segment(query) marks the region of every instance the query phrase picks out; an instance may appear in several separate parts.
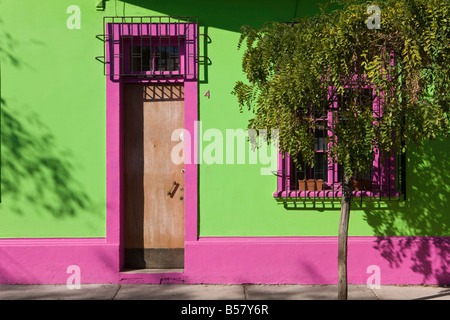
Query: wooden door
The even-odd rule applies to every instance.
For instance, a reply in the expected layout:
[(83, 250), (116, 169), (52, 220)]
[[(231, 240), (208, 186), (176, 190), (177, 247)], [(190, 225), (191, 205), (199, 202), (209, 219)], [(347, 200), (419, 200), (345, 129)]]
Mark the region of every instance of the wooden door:
[(154, 85), (132, 84), (125, 84), (124, 89), (124, 138), (123, 142), (124, 182), (124, 226), (125, 268), (184, 268), (184, 164), (175, 164), (171, 158), (172, 149), (181, 141), (172, 141), (171, 137), (174, 130), (184, 128), (184, 94), (183, 85), (175, 84)]

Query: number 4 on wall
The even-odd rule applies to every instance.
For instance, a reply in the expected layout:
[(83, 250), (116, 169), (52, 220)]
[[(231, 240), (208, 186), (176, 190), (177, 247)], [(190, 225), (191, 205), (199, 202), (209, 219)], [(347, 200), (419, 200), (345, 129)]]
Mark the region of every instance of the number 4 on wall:
[(203, 95), (209, 98), (208, 99), (210, 98), (210, 91), (209, 90)]

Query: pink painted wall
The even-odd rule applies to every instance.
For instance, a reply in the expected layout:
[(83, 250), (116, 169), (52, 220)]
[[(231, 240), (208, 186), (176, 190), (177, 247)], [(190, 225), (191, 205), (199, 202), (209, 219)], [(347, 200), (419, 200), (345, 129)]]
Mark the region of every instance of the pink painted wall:
[[(82, 283), (222, 283), (230, 284), (251, 283), (333, 284), (337, 284), (337, 237), (295, 237), (293, 238), (203, 238), (186, 242), (185, 273), (136, 274), (121, 273), (119, 266), (119, 244), (108, 244), (105, 239), (21, 239), (0, 241), (0, 283), (13, 284), (65, 284), (70, 274), (66, 273), (69, 265), (76, 265), (80, 267)], [(379, 266), (381, 274), (381, 284), (450, 284), (450, 239), (446, 237), (349, 237), (348, 278), (349, 283), (365, 284), (371, 273), (367, 273), (367, 268), (372, 265)]]

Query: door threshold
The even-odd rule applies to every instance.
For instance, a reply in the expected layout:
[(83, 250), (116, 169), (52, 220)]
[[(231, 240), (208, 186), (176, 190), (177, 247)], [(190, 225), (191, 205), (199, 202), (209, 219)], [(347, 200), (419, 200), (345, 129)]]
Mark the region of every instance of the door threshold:
[(132, 274), (140, 274), (167, 273), (184, 273), (184, 269), (182, 268), (162, 268), (160, 269), (126, 269), (122, 271), (121, 272), (121, 273)]

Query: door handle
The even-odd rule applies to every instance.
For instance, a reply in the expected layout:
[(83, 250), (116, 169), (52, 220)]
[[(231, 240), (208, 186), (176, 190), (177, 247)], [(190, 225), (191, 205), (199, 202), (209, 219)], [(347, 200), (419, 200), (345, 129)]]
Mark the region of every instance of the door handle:
[(176, 192), (179, 186), (179, 184), (175, 181), (174, 181), (171, 189), (167, 193), (167, 195), (171, 197), (172, 199), (174, 196), (174, 195)]

